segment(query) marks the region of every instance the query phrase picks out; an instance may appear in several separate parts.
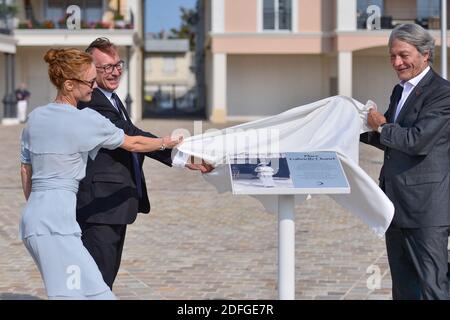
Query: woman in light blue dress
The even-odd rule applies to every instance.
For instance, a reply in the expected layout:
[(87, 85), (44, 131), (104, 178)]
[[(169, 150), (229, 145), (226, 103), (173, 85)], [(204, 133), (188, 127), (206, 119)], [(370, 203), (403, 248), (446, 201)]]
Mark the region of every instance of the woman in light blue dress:
[(172, 147), (179, 143), (182, 139), (135, 137), (127, 136), (107, 119), (95, 111), (88, 108), (81, 110), (76, 108), (78, 101), (89, 101), (95, 84), (96, 70), (90, 55), (75, 49), (52, 49), (47, 52), (44, 58), (49, 65), (49, 77), (59, 92), (54, 102), (38, 108), (31, 112), (22, 134), (21, 145), (21, 168), (22, 184), (27, 203), (23, 211), (20, 226), (20, 235), (27, 249), (37, 265), (42, 276), (49, 299), (112, 299), (116, 298), (104, 281), (96, 263), (82, 244), (80, 228), (76, 220), (76, 197), (79, 181), (84, 177), (88, 157), (94, 158), (100, 148), (114, 149), (119, 147), (136, 152), (147, 152), (159, 149), (162, 145)]

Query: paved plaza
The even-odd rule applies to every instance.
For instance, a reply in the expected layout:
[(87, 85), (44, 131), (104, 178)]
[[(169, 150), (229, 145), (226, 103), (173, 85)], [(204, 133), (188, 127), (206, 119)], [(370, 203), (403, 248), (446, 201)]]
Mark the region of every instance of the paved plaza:
[[(205, 182), (201, 174), (184, 169), (167, 167), (147, 157), (144, 167), (152, 208), (150, 215), (139, 215), (135, 223), (128, 227), (121, 269), (115, 283), (114, 292), (121, 299), (277, 299), (277, 216), (266, 213), (258, 200), (245, 196), (233, 196), (229, 193), (218, 194), (213, 186)], [(390, 289), (391, 283), (386, 254), (384, 238), (378, 238), (364, 223), (326, 196), (314, 196), (309, 200), (296, 207), (296, 299), (391, 299)], [(21, 209), (24, 205), (19, 172), (19, 138), (23, 126), (0, 126), (0, 299), (47, 299), (40, 275), (31, 257), (18, 237), (18, 226)], [(193, 121), (146, 120), (138, 123), (140, 128), (162, 135), (171, 133), (173, 129), (184, 128), (193, 132)], [(373, 179), (377, 178), (382, 161), (382, 153), (373, 148), (360, 145), (360, 165)], [(379, 288), (373, 280), (378, 272), (382, 276)], [(212, 126), (204, 123), (204, 129)]]

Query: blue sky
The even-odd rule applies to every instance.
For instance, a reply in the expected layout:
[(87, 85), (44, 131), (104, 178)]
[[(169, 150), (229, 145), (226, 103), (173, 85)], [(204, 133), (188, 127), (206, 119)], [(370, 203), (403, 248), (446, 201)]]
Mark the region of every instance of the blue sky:
[(174, 27), (178, 27), (180, 23), (180, 11), (179, 7), (195, 8), (196, 0), (145, 0), (145, 32), (158, 32), (163, 29), (167, 31)]

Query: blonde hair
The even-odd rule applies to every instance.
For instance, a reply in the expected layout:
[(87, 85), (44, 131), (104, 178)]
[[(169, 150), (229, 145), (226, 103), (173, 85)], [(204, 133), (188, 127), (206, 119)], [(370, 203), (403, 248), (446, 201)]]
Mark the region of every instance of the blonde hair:
[(66, 49), (49, 49), (44, 56), (45, 62), (49, 64), (48, 73), (50, 79), (57, 89), (61, 89), (65, 81), (71, 79), (79, 79), (82, 73), (88, 69), (92, 63), (92, 57), (86, 53), (74, 48), (70, 48)]

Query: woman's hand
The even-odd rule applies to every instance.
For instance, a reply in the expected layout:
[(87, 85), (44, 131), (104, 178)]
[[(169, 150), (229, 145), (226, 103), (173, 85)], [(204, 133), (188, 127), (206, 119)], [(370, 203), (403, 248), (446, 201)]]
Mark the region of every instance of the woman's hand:
[(183, 141), (183, 136), (176, 137), (166, 136), (160, 139), (162, 139), (162, 147), (167, 148), (173, 148), (179, 144)]

